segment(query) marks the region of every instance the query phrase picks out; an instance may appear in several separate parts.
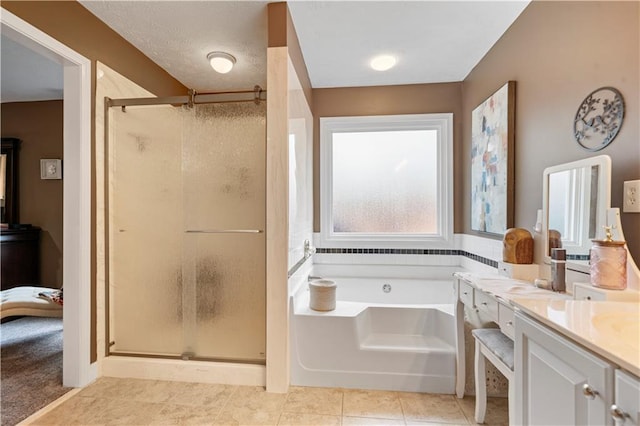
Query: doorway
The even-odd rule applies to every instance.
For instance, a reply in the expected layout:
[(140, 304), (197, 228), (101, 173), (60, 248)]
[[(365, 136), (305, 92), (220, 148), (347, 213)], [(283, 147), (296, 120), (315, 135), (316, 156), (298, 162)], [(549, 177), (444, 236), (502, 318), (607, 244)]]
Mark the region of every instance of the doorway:
[(97, 375), (97, 366), (90, 361), (91, 287), (91, 82), (91, 61), (9, 12), (3, 9), (0, 15), (0, 27), (2, 35), (64, 66), (63, 125), (64, 176), (63, 183), (63, 283), (65, 290), (65, 298), (63, 318), (63, 385), (67, 387), (82, 387), (93, 381)]

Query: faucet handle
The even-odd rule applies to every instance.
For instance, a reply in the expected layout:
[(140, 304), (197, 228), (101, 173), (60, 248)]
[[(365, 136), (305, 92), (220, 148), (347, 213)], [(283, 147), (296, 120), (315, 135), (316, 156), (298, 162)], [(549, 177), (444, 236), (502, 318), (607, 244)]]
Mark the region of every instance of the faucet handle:
[(310, 241), (307, 239), (305, 239), (304, 244), (304, 257), (306, 258), (316, 253), (316, 248), (311, 246)]

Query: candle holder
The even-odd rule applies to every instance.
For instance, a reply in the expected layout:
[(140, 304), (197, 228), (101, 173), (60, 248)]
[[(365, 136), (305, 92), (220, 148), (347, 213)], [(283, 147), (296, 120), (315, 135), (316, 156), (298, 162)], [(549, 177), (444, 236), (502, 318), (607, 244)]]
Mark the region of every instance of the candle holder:
[(625, 246), (625, 241), (613, 241), (610, 227), (605, 227), (606, 235), (605, 240), (592, 240), (593, 245), (590, 252), (590, 277), (592, 286), (606, 289), (623, 290), (627, 288), (627, 269), (626, 267), (627, 253)]

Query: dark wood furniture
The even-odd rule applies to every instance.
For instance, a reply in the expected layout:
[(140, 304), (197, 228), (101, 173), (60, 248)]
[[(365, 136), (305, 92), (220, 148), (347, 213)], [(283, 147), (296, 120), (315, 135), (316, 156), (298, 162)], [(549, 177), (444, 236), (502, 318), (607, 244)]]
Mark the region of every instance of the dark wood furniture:
[(40, 270), (39, 266), (40, 262), (40, 233), (41, 229), (37, 226), (23, 229), (1, 229), (0, 234), (1, 267), (0, 271), (1, 287), (2, 290), (20, 286), (40, 286)]
[(15, 138), (1, 138), (1, 154), (6, 156), (5, 192), (5, 197), (4, 206), (1, 207), (0, 222), (10, 224), (15, 223), (19, 223), (18, 216), (18, 153), (20, 144), (20, 140)]

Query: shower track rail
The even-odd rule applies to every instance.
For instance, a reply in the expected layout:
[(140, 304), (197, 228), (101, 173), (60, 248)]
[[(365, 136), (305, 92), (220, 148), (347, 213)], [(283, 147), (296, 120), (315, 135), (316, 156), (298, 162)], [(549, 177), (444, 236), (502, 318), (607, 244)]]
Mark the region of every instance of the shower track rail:
[(105, 96), (105, 110), (111, 107), (144, 106), (168, 104), (173, 105), (187, 105), (191, 107), (196, 104), (222, 103), (245, 102), (258, 102), (267, 100), (267, 92), (259, 86), (255, 86), (254, 91), (240, 91), (212, 93), (198, 93), (194, 90), (189, 90), (188, 95), (181, 96), (159, 97), (129, 98), (112, 99)]
[(208, 230), (204, 229), (206, 230), (186, 230), (185, 233), (209, 233), (213, 234), (226, 233), (250, 233), (254, 234), (263, 232), (262, 230), (248, 229), (232, 229), (212, 230)]

